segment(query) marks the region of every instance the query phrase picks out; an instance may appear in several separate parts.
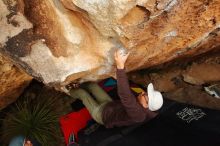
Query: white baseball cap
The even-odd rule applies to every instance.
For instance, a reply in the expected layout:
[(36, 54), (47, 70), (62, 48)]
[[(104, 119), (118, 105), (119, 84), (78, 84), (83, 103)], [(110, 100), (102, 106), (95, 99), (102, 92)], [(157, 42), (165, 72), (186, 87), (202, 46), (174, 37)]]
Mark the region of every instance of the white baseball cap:
[(147, 88), (148, 94), (148, 106), (150, 111), (156, 111), (160, 109), (162, 107), (163, 103), (163, 99), (162, 94), (158, 91), (154, 90), (153, 84), (151, 83), (147, 85), (149, 86)]

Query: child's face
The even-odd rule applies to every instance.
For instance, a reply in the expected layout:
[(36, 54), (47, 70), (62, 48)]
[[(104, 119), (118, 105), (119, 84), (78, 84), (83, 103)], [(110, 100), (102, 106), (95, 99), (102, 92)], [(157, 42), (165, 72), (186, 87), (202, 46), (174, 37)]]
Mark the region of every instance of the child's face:
[(25, 142), (24, 146), (33, 146), (33, 145), (30, 140), (25, 140)]

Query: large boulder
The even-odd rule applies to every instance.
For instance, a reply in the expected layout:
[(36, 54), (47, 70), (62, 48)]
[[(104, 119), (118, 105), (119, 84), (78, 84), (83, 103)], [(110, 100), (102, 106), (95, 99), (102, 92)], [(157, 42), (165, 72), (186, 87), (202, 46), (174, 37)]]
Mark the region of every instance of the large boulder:
[[(12, 62), (9, 58), (2, 54), (0, 54), (0, 110), (2, 109), (16, 100), (18, 96), (22, 93), (25, 88), (30, 82), (33, 78), (27, 74), (23, 71), (15, 66), (16, 62), (16, 59)], [(24, 30), (26, 29), (30, 29), (32, 27), (32, 23), (29, 22), (23, 14), (24, 10), (24, 3), (21, 1), (19, 1), (19, 6), (17, 2), (18, 1), (2, 0), (0, 2), (0, 48), (1, 48), (5, 47), (8, 40), (13, 37), (19, 34)], [(14, 51), (20, 52), (21, 50), (25, 48), (15, 48), (16, 50)], [(11, 59), (15, 59), (14, 55), (9, 53)], [(14, 45), (17, 46), (16, 42)]]
[(122, 45), (127, 48), (131, 53), (127, 63), (127, 71), (136, 70), (153, 66), (167, 62), (179, 57), (190, 56), (194, 56), (211, 50), (220, 44), (220, 0), (132, 0), (52, 0), (4, 0), (0, 2), (0, 13), (1, 17), (0, 24), (0, 42), (1, 52), (11, 58), (15, 64), (22, 68), (32, 76), (46, 84), (54, 86), (62, 86), (74, 80), (81, 82), (105, 78), (110, 76), (114, 76), (115, 70), (113, 55), (116, 46)]
[(0, 55), (0, 95), (0, 110), (4, 108), (8, 105), (15, 101), (17, 98), (29, 84), (32, 79), (32, 77), (28, 75), (18, 68), (12, 64), (12, 62), (4, 57), (5, 56)]

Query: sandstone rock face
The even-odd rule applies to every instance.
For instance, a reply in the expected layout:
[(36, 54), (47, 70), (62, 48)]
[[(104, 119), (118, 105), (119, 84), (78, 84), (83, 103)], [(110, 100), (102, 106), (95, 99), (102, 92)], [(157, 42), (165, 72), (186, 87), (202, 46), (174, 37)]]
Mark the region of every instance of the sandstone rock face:
[(0, 91), (0, 110), (16, 100), (18, 96), (22, 93), (25, 87), (29, 84), (32, 79), (33, 78), (22, 71), (12, 64), (13, 63), (0, 55), (0, 86), (1, 84)]
[(184, 82), (185, 81), (189, 83), (197, 85), (201, 85), (207, 83), (207, 82), (220, 81), (220, 64), (213, 64), (206, 63), (202, 64), (194, 64), (183, 74), (184, 78)]
[(71, 81), (76, 80), (81, 82), (91, 80), (95, 80), (114, 75), (115, 69), (113, 57), (113, 52), (118, 45), (124, 45), (131, 53), (129, 59), (126, 65), (128, 71), (136, 70), (153, 66), (164, 63), (176, 58), (187, 56), (192, 56), (206, 52), (220, 45), (220, 0), (214, 0), (131, 0), (40, 0), (4, 0), (0, 2), (1, 11), (0, 30), (1, 34), (0, 38), (1, 52), (13, 59), (15, 63), (24, 69), (31, 75), (47, 84), (54, 86), (63, 86)]
[(219, 53), (220, 51), (220, 47), (216, 48), (214, 52), (209, 52), (198, 56), (193, 58), (194, 59), (188, 58), (184, 58), (184, 63), (183, 60), (178, 60), (171, 62), (168, 63), (170, 64), (165, 64), (152, 68), (143, 70), (140, 72), (135, 71), (135, 72), (128, 73), (128, 75), (129, 79), (136, 83), (146, 87), (150, 82), (153, 83), (156, 89), (162, 92), (172, 92), (178, 89), (178, 88), (182, 88), (184, 84), (189, 85), (197, 86), (201, 86), (205, 84), (215, 84), (215, 83), (220, 81), (220, 57)]

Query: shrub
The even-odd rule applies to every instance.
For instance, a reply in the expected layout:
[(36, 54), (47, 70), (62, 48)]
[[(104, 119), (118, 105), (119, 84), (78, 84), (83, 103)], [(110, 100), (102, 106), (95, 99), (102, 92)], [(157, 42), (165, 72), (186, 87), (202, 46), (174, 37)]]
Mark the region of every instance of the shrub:
[(3, 126), (2, 124), (3, 130), (2, 137), (4, 142), (7, 143), (14, 137), (19, 135), (23, 135), (23, 136), (32, 138), (38, 141), (44, 146), (52, 146), (57, 145), (59, 138), (60, 134), (60, 130), (59, 126), (58, 119), (61, 114), (59, 107), (61, 105), (57, 105), (57, 98), (52, 97), (42, 98), (40, 96), (34, 99), (26, 98), (24, 98), (17, 102), (10, 112), (9, 113), (8, 112), (6, 117), (3, 121)]

